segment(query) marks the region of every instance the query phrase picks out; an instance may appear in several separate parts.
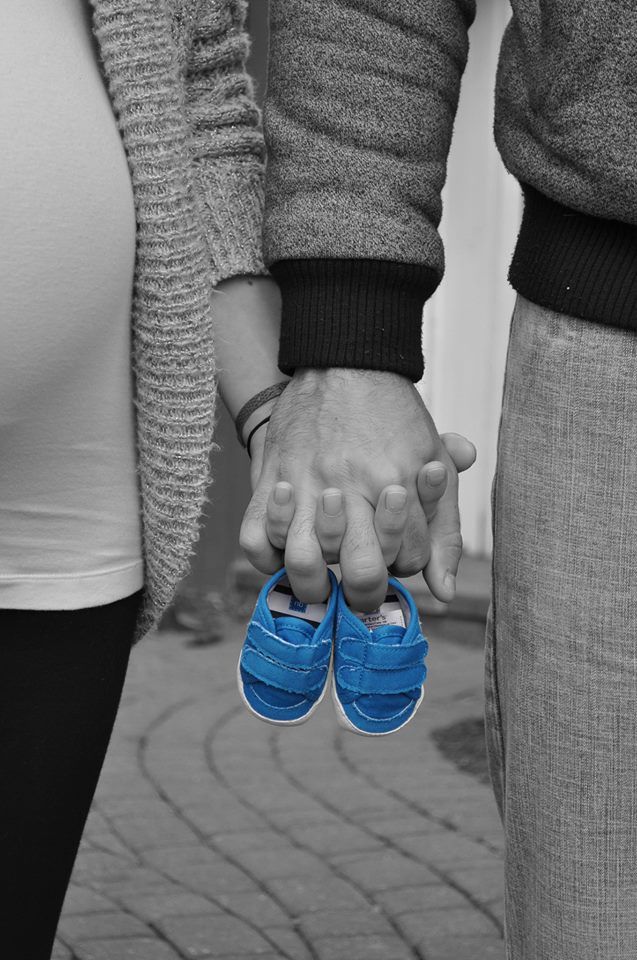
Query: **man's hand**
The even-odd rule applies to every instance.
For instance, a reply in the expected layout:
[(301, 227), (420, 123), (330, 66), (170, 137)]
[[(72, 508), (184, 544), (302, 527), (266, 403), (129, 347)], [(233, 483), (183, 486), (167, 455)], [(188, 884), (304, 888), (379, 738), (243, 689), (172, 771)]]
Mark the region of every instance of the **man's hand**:
[[(457, 500), (457, 471), (414, 385), (401, 375), (384, 372), (333, 368), (326, 370), (297, 370), (273, 412), (265, 438), (254, 436), (252, 474), (254, 492), (242, 525), (240, 542), (250, 560), (261, 572), (272, 573), (285, 563), (294, 592), (305, 602), (321, 601), (329, 593), (325, 558), (335, 551), (316, 519), (326, 487), (342, 491), (347, 522), (340, 543), (339, 559), (345, 592), (352, 608), (371, 611), (381, 603), (387, 586), (387, 569), (404, 578), (422, 570), (433, 594), (446, 602), (453, 597), (461, 546)], [(395, 558), (390, 565), (375, 522), (380, 495), (396, 485), (404, 487), (408, 495), (402, 511), (403, 530)], [(291, 485), (295, 494), (294, 511), (285, 546), (285, 555), (271, 543), (267, 533), (267, 506), (275, 485), (282, 480)], [(446, 466), (446, 488), (440, 500), (437, 491), (428, 496), (422, 467), (434, 459)]]

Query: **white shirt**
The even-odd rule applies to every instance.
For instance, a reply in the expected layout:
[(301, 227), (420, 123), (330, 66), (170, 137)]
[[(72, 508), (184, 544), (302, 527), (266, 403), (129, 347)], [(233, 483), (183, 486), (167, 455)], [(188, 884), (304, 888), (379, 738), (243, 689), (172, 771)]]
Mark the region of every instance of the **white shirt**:
[(0, 52), (0, 608), (71, 609), (106, 604), (135, 592), (143, 585), (140, 504), (136, 467), (130, 321), (135, 255), (136, 216), (126, 156), (100, 68), (87, 0), (3, 0)]

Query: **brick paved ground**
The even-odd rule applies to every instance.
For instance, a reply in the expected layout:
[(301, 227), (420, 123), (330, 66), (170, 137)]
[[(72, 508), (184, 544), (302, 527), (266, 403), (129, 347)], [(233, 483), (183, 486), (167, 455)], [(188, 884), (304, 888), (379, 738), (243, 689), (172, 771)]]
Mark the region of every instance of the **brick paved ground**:
[(222, 643), (207, 647), (187, 645), (187, 634), (162, 633), (134, 650), (121, 710), (60, 923), (54, 960), (166, 960), (204, 958), (280, 960), (502, 960), (502, 838), (490, 789), (443, 757), (431, 739), (431, 730), (481, 714), (482, 656), (478, 646), (449, 642), (449, 621), (443, 627), (447, 639), (436, 641), (436, 620), (428, 620), (430, 680), (427, 696), (414, 722), (394, 737), (370, 740), (338, 730), (329, 698), (307, 725), (282, 731), (250, 717), (239, 700), (233, 675), (242, 637), (241, 624), (231, 624)]

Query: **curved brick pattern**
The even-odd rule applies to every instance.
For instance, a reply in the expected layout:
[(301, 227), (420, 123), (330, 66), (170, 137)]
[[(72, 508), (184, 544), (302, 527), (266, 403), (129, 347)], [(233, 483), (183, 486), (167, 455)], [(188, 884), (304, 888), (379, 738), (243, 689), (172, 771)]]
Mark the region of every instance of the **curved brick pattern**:
[(414, 722), (394, 737), (372, 740), (339, 732), (328, 699), (307, 725), (283, 730), (258, 722), (242, 708), (233, 676), (242, 638), (242, 624), (234, 625), (225, 641), (210, 647), (191, 647), (180, 633), (155, 635), (134, 650), (116, 728), (83, 839), (61, 919), (53, 960), (249, 960), (375, 960), (502, 960), (502, 839), (491, 791), (441, 757), (430, 735), (433, 729), (482, 713), (482, 655), (478, 650), (435, 641), (435, 621), (430, 623), (430, 676), (426, 699)]

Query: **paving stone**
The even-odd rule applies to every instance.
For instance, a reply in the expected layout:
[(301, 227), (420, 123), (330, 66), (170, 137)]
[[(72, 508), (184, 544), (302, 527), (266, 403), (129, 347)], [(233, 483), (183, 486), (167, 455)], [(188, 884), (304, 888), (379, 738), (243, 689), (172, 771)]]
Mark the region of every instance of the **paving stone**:
[(113, 910), (114, 904), (110, 899), (101, 894), (87, 888), (71, 883), (66, 894), (63, 906), (62, 915), (81, 914), (95, 912), (109, 912)]
[(358, 909), (367, 907), (367, 903), (363, 896), (350, 884), (338, 878), (331, 879), (328, 884), (322, 879), (308, 878), (284, 878), (271, 881), (268, 885), (278, 898), (294, 916), (298, 916), (321, 909)]
[(243, 952), (248, 955), (271, 952), (271, 946), (252, 928), (238, 919), (230, 916), (216, 915), (208, 916), (177, 918), (167, 918), (157, 924), (170, 941), (189, 957), (221, 957), (230, 953)]
[(329, 824), (340, 825), (343, 821), (338, 815), (317, 802), (309, 807), (284, 810), (275, 808), (267, 812), (268, 820), (284, 832), (293, 827), (307, 827), (319, 824)]
[(133, 939), (105, 940), (86, 941), (74, 948), (74, 953), (77, 960), (179, 960), (179, 954), (170, 945), (155, 938), (137, 938)]
[(337, 822), (339, 823), (326, 823), (315, 825), (299, 825), (290, 829), (290, 835), (295, 839), (312, 850), (325, 856), (337, 854), (372, 851), (382, 849), (382, 843), (357, 826), (349, 823)]
[(219, 832), (215, 831), (209, 834), (211, 844), (215, 847), (234, 856), (240, 855), (244, 850), (292, 850), (292, 845), (286, 837), (274, 831), (264, 828), (259, 830), (245, 830), (230, 832)]
[(120, 912), (102, 913), (88, 914), (62, 917), (59, 926), (59, 932), (67, 942), (74, 944), (83, 940), (107, 938), (146, 936), (151, 933), (146, 925), (141, 921), (125, 913)]
[(220, 913), (222, 909), (198, 894), (180, 890), (176, 886), (174, 890), (160, 891), (143, 895), (134, 895), (123, 898), (126, 908), (144, 920), (153, 922), (157, 920), (169, 917), (178, 917)]
[(243, 850), (241, 857), (241, 863), (252, 873), (264, 881), (278, 878), (309, 875), (314, 877), (319, 876), (329, 877), (330, 871), (326, 863), (314, 854), (295, 848), (288, 848), (283, 856), (280, 850), (259, 850), (255, 851)]
[(455, 889), (443, 883), (404, 888), (377, 893), (374, 898), (380, 904), (394, 917), (407, 913), (428, 912), (432, 911), (452, 909), (464, 909), (467, 905), (467, 899)]
[(503, 940), (474, 937), (453, 936), (439, 939), (425, 941), (423, 946), (426, 951), (427, 960), (505, 960), (505, 949)]
[(179, 845), (175, 847), (168, 845), (159, 844), (153, 849), (145, 852), (145, 859), (159, 869), (164, 870), (168, 868), (194, 864), (216, 867), (227, 862), (226, 858), (199, 841), (195, 840), (188, 846)]
[(125, 880), (134, 867), (134, 862), (117, 855), (101, 851), (87, 850), (79, 857), (74, 870), (74, 876), (77, 881), (109, 878), (113, 880)]
[(377, 960), (413, 960), (413, 951), (395, 935), (381, 936), (370, 936), (331, 937), (318, 940), (314, 945), (320, 960)]
[(329, 936), (349, 936), (361, 934), (380, 934), (391, 935), (393, 931), (388, 921), (379, 908), (369, 907), (365, 910), (361, 909), (356, 911), (344, 910), (319, 910), (302, 917), (300, 922), (299, 927), (312, 942), (322, 937)]
[(498, 866), (497, 859), (483, 846), (471, 839), (449, 830), (440, 830), (420, 837), (416, 836), (402, 837), (397, 840), (398, 845), (413, 855), (417, 856), (425, 862), (430, 863), (443, 867), (458, 863), (465, 863), (474, 864), (481, 861), (491, 864), (495, 862)]
[(493, 936), (496, 931), (492, 922), (486, 917), (467, 904), (463, 909), (457, 908), (435, 911), (422, 911), (415, 913), (403, 914), (397, 917), (396, 921), (406, 939), (414, 945), (424, 944), (428, 941), (437, 941), (447, 937), (462, 936), (485, 937)]
[(400, 818), (383, 816), (366, 819), (365, 825), (368, 830), (382, 838), (395, 839), (399, 837), (421, 837), (439, 829), (438, 825), (416, 813), (411, 813)]
[(154, 795), (150, 798), (146, 796), (119, 796), (111, 797), (102, 795), (102, 785), (100, 784), (97, 797), (94, 802), (105, 817), (128, 816), (139, 816), (153, 818), (163, 816), (170, 807)]
[(134, 850), (143, 850), (150, 847), (159, 846), (191, 846), (197, 843), (197, 837), (189, 827), (178, 819), (174, 814), (164, 813), (161, 817), (135, 816), (119, 816), (113, 817), (113, 825), (115, 830), (124, 837)]
[(54, 944), (51, 956), (51, 960), (72, 960), (72, 954), (69, 948), (60, 942), (56, 940)]
[(247, 809), (232, 796), (230, 801), (222, 805), (214, 804), (210, 798), (204, 802), (187, 802), (181, 806), (182, 813), (187, 820), (193, 822), (203, 833), (210, 834), (244, 830), (254, 830), (266, 825), (261, 817), (257, 814)]
[(379, 854), (340, 865), (340, 869), (354, 882), (367, 892), (373, 892), (406, 886), (423, 885), (439, 882), (437, 877), (427, 867), (417, 863), (391, 850), (386, 850)]
[(464, 864), (450, 866), (445, 872), (454, 880), (470, 891), (475, 896), (482, 901), (492, 902), (496, 900), (504, 901), (504, 865), (500, 863), (480, 863), (472, 864), (462, 863)]
[(131, 853), (131, 848), (125, 844), (122, 840), (113, 833), (105, 833), (103, 830), (99, 833), (84, 834), (89, 846), (96, 850), (104, 850), (108, 853), (114, 853), (118, 855), (134, 862), (136, 856)]
[(105, 896), (116, 897), (145, 892), (166, 884), (166, 878), (159, 872), (150, 867), (134, 866), (129, 869), (123, 877), (109, 875), (102, 877), (95, 877), (92, 884), (98, 887)]
[(221, 907), (226, 907), (235, 914), (237, 914), (258, 927), (284, 925), (289, 922), (289, 917), (279, 905), (267, 894), (262, 892), (239, 893), (225, 894), (217, 899)]
[(201, 863), (196, 862), (192, 864), (183, 863), (172, 866), (165, 865), (165, 872), (174, 879), (182, 882), (187, 888), (191, 888), (198, 892), (215, 897), (233, 891), (254, 891), (258, 889), (254, 882), (245, 872), (229, 863), (221, 862), (219, 864)]
[(295, 960), (311, 960), (312, 954), (303, 939), (297, 931), (287, 926), (283, 927), (264, 928), (263, 932), (269, 939), (279, 946), (280, 951), (279, 960), (286, 956)]

